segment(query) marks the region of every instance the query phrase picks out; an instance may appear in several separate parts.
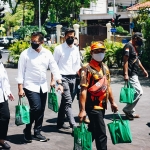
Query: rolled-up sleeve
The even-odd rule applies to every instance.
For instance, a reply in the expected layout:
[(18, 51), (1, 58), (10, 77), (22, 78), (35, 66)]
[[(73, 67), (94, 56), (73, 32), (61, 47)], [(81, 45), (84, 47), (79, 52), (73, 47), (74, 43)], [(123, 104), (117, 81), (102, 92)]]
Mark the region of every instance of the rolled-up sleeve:
[(53, 55), (51, 54), (50, 53), (50, 58), (49, 65), (50, 71), (51, 71), (53, 75), (55, 80), (63, 79), (62, 78), (62, 77), (59, 70), (58, 66), (55, 60), (54, 59)]
[(23, 84), (24, 80), (24, 77), (26, 65), (25, 61), (26, 61), (24, 53), (26, 52), (23, 51), (20, 56), (18, 63), (18, 75), (16, 79), (18, 83), (19, 84)]

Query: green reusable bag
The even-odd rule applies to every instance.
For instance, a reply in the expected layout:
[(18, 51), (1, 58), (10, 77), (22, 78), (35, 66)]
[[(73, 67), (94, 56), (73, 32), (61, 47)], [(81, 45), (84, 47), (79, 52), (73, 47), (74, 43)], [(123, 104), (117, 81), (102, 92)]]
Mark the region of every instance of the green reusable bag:
[(134, 99), (135, 91), (135, 89), (131, 87), (130, 83), (129, 82), (125, 82), (125, 83), (124, 87), (121, 88), (120, 95), (120, 103), (127, 103), (132, 104)]
[(56, 94), (55, 89), (54, 87), (51, 87), (51, 89), (49, 93), (48, 94), (48, 108), (52, 110), (57, 113), (59, 110), (58, 99)]
[(84, 123), (81, 123), (79, 127), (74, 128), (74, 150), (92, 150), (92, 137), (91, 132), (88, 131)]
[(30, 122), (30, 115), (29, 106), (26, 105), (24, 101), (24, 98), (19, 98), (18, 103), (18, 104), (19, 105), (15, 106), (16, 110), (15, 117), (15, 123), (17, 126), (25, 124), (29, 124)]
[(113, 144), (124, 143), (131, 143), (132, 141), (132, 137), (131, 133), (130, 128), (129, 120), (122, 120), (122, 119), (119, 113), (118, 114), (120, 119), (118, 120), (115, 119), (115, 113), (113, 116), (114, 120), (113, 118), (113, 122), (107, 124), (110, 134), (111, 138)]

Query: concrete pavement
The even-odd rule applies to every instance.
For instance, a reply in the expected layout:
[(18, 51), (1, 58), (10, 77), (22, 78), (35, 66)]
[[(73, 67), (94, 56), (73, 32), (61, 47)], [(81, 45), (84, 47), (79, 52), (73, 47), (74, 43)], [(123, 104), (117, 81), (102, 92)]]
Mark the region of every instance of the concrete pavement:
[[(15, 107), (17, 104), (18, 97), (17, 94), (18, 93), (17, 88), (17, 83), (15, 79), (17, 76), (17, 69), (14, 69), (8, 68), (6, 69), (8, 74), (11, 86), (12, 93), (13, 93), (15, 97), (15, 101), (13, 102), (9, 101), (9, 102), (11, 117), (10, 121), (8, 134), (7, 138), (8, 142), (11, 146), (11, 150), (66, 150), (73, 150), (73, 138), (70, 134), (72, 130), (64, 131), (63, 130), (59, 131), (56, 128), (56, 126), (57, 114), (48, 109), (46, 105), (45, 115), (43, 123), (42, 134), (51, 139), (47, 142), (43, 142), (45, 143), (34, 141), (33, 142), (28, 144), (24, 143), (23, 136), (23, 132), (22, 132), (25, 126), (25, 125), (20, 126), (16, 126), (15, 123)], [(136, 109), (141, 118), (130, 121), (131, 130), (133, 138), (133, 142), (129, 144), (121, 144), (113, 145), (111, 141), (109, 131), (108, 133), (108, 128), (106, 127), (107, 131), (108, 141), (108, 150), (150, 150), (150, 134), (149, 136), (150, 130), (150, 104), (149, 99), (150, 85), (150, 81), (149, 77), (148, 79), (141, 78), (141, 82), (144, 93), (144, 94), (137, 105)], [(117, 75), (119, 76), (112, 76), (112, 82), (111, 84), (116, 102), (117, 103), (119, 107), (119, 111), (123, 118), (123, 119), (127, 118), (123, 115), (122, 108), (126, 105), (124, 104), (119, 103), (119, 96), (120, 90), (123, 85), (123, 80), (122, 76)], [(110, 104), (108, 104), (108, 110), (106, 111), (105, 120), (106, 125), (110, 122), (113, 116), (110, 108)], [(77, 122), (78, 120), (78, 103), (76, 99), (73, 103), (73, 112), (76, 119)], [(48, 80), (50, 79), (50, 71), (47, 72)], [(96, 150), (94, 141), (93, 144), (93, 150)], [(32, 132), (33, 134), (33, 129)]]

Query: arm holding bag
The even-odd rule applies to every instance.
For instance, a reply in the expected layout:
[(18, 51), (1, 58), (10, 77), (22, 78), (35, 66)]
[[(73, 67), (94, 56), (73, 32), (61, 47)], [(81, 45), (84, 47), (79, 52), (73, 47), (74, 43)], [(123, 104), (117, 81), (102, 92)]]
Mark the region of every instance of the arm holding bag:
[(113, 122), (107, 124), (110, 134), (111, 138), (113, 144), (124, 143), (131, 143), (132, 141), (132, 137), (131, 133), (130, 128), (129, 120), (122, 120), (122, 119), (119, 113), (118, 114), (120, 119), (118, 120), (115, 119), (115, 113), (113, 116), (114, 119)]
[(88, 131), (84, 123), (81, 123), (79, 127), (74, 128), (74, 150), (92, 150), (92, 137), (91, 132)]
[(55, 91), (55, 88), (53, 87), (51, 87), (51, 89), (49, 93), (48, 94), (48, 108), (57, 113), (59, 111), (58, 100), (57, 95)]
[(125, 83), (124, 87), (121, 88), (120, 95), (120, 103), (127, 103), (132, 104), (134, 99), (135, 89), (131, 87), (131, 86), (129, 82), (125, 82)]

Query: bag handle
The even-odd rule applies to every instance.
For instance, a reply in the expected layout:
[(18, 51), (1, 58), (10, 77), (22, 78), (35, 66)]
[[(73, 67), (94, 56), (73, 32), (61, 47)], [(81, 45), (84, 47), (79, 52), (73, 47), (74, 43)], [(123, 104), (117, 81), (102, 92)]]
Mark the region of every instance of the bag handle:
[(129, 81), (125, 81), (124, 87), (126, 87), (130, 88), (131, 86), (130, 82)]
[[(123, 125), (124, 123), (121, 116), (119, 112), (117, 110), (117, 113), (122, 123)], [(113, 115), (113, 120), (116, 122), (115, 112)]]
[(80, 131), (83, 132), (87, 131), (87, 129), (84, 122), (81, 122), (80, 125)]
[(24, 105), (25, 103), (24, 97), (22, 97), (20, 98), (19, 96), (18, 105)]
[(51, 93), (55, 93), (55, 88), (53, 87), (51, 87), (50, 91)]

